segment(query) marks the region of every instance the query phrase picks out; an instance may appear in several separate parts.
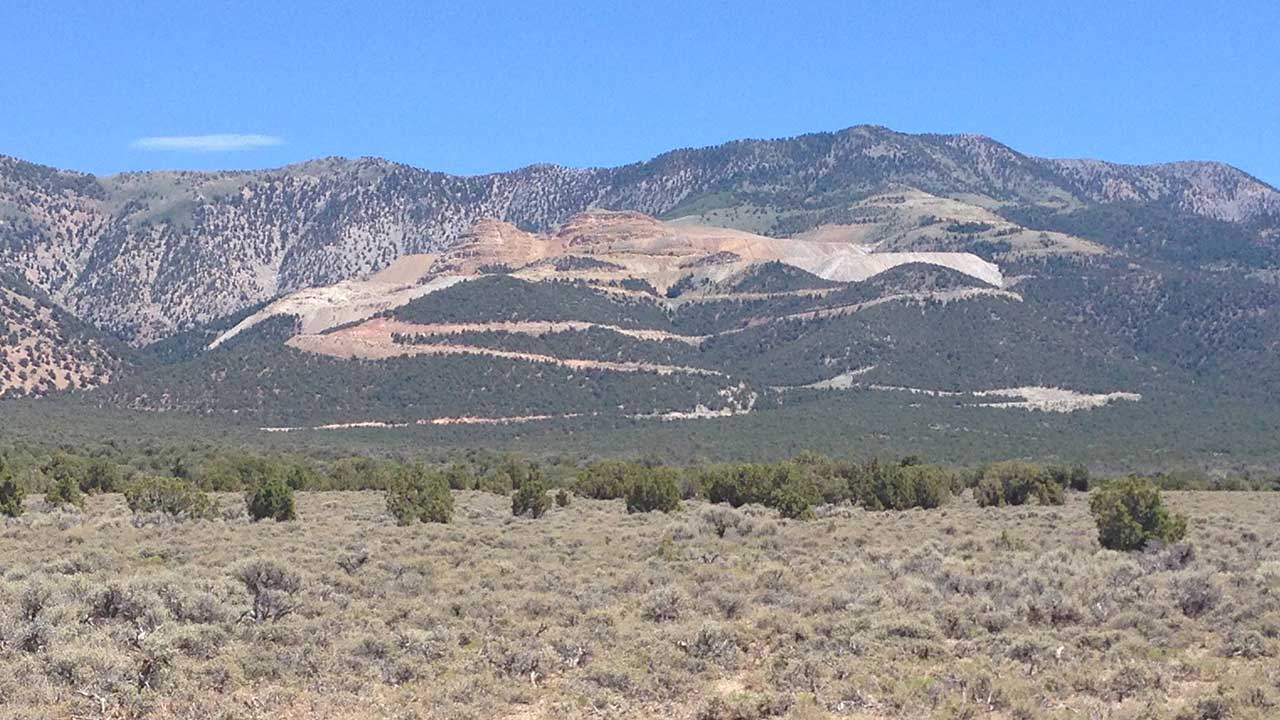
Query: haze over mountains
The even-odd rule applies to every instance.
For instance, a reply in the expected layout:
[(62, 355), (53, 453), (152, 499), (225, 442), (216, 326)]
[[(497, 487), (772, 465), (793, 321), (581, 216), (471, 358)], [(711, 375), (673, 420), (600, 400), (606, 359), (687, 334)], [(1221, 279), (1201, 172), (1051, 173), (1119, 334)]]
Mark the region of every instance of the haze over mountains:
[(1252, 416), (1265, 430), (1280, 368), (1273, 356), (1280, 339), (1280, 191), (1232, 167), (1207, 161), (1140, 166), (1028, 157), (983, 136), (909, 135), (863, 125), (842, 131), (666, 153), (650, 161), (617, 168), (573, 169), (547, 165), (476, 177), (448, 176), (376, 159), (321, 159), (266, 172), (138, 172), (101, 179), (0, 157), (0, 307), (8, 331), (0, 357), (0, 391), (9, 397), (100, 386), (74, 402), (225, 417), (263, 427), (559, 422), (584, 417), (645, 418), (785, 417), (799, 406), (836, 419), (855, 412), (860, 399), (905, 408), (928, 426), (961, 411), (969, 433), (995, 414), (1044, 410), (1092, 414), (1096, 428), (1141, 417), (1152, 423), (1190, 402), (1213, 418)]

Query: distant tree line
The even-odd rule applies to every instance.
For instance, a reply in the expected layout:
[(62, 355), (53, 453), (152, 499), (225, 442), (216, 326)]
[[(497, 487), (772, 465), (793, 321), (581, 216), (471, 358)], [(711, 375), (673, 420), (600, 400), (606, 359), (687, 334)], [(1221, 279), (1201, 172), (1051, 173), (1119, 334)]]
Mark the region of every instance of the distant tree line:
[[(1067, 492), (1088, 492), (1095, 481), (1085, 466), (1045, 466), (1014, 459), (973, 468), (949, 468), (909, 456), (895, 462), (838, 460), (808, 452), (778, 463), (727, 463), (688, 467), (630, 460), (602, 459), (579, 465), (557, 464), (549, 475), (540, 464), (515, 455), (479, 455), (463, 461), (429, 467), (422, 462), (358, 457), (338, 459), (323, 467), (304, 458), (281, 456), (232, 456), (215, 458), (197, 471), (177, 456), (165, 473), (147, 473), (125, 468), (109, 459), (56, 452), (39, 469), (46, 505), (84, 508), (86, 494), (121, 492), (131, 512), (183, 520), (216, 519), (221, 508), (208, 491), (241, 492), (250, 519), (296, 520), (294, 493), (299, 490), (382, 490), (385, 494), (387, 512), (399, 525), (451, 522), (454, 511), (454, 491), (481, 491), (511, 496), (512, 515), (535, 519), (570, 504), (572, 494), (599, 500), (623, 500), (628, 513), (677, 512), (684, 500), (697, 499), (730, 506), (759, 505), (775, 509), (783, 519), (809, 520), (819, 506), (856, 505), (871, 511), (931, 510), (969, 490), (980, 507), (1065, 504)], [(1161, 478), (1130, 476), (1105, 479), (1090, 497), (1090, 508), (1098, 527), (1100, 545), (1113, 550), (1138, 550), (1153, 542), (1177, 542), (1187, 533), (1187, 518), (1168, 512), (1160, 495)], [(16, 479), (11, 464), (0, 455), (0, 514), (16, 517), (24, 513), (27, 488)]]

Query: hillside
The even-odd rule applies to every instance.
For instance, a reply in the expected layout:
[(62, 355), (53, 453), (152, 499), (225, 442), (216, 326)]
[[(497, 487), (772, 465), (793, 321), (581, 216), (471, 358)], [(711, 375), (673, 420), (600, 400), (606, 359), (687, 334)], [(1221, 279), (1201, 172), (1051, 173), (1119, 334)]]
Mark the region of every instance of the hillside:
[[(15, 277), (4, 292), (8, 394), (37, 395), (104, 386), (57, 403), (109, 412), (182, 413), (252, 431), (369, 432), (466, 441), (544, 436), (553, 444), (674, 445), (668, 423), (689, 425), (688, 437), (729, 437), (732, 426), (763, 447), (784, 447), (798, 431), (825, 447), (912, 443), (960, 456), (974, 436), (1008, 448), (1051, 449), (1055, 441), (1143, 455), (1171, 442), (1223, 457), (1206, 425), (1264, 438), (1276, 419), (1270, 398), (1280, 391), (1280, 192), (1242, 173), (1215, 163), (1131, 166), (1034, 158), (978, 136), (906, 135), (875, 127), (674, 152), (632, 166), (578, 170), (543, 165), (489, 176), (453, 177), (374, 159), (322, 159), (270, 171), (138, 173), (101, 178), (0, 160), (0, 253)], [(1254, 453), (1280, 458), (1274, 443)]]
[[(1026, 156), (985, 137), (905, 134), (862, 125), (842, 131), (778, 140), (744, 140), (711, 148), (678, 150), (626, 167), (577, 170), (547, 164), (486, 176), (454, 177), (375, 159), (326, 158), (265, 172), (152, 172), (97, 178), (0, 157), (0, 252), (4, 261), (75, 314), (136, 344), (145, 344), (292, 291), (373, 273), (406, 255), (439, 252), (483, 218), (493, 217), (528, 231), (547, 231), (589, 207), (629, 210), (783, 237), (847, 228), (913, 250), (945, 249), (954, 239), (982, 240), (1001, 252), (1084, 248), (1066, 235), (1088, 237), (1101, 207), (1153, 214), (1173, 226), (1192, 219), (1202, 231), (1232, 227), (1231, 237), (1212, 241), (1275, 263), (1280, 192), (1236, 170), (1210, 162), (1134, 167), (1087, 161), (1053, 161)], [(1135, 245), (1126, 237), (1103, 230), (1092, 238), (1098, 245), (1167, 249), (1168, 243)], [(1202, 238), (1175, 236), (1176, 245), (1198, 244)]]
[(0, 273), (0, 352), (0, 398), (39, 396), (58, 391), (88, 389), (106, 384), (120, 371), (127, 353), (117, 341), (104, 337), (94, 328), (88, 327), (52, 303), (44, 294), (17, 278)]
[[(824, 390), (946, 397), (968, 407), (1073, 412), (1140, 400), (1159, 385), (1149, 367), (1125, 358), (1132, 345), (1110, 330), (1105, 344), (1076, 347), (1071, 319), (1042, 323), (1039, 308), (1009, 285), (998, 264), (964, 251), (878, 251), (874, 246), (810, 239), (781, 240), (742, 231), (654, 220), (637, 212), (594, 211), (578, 214), (546, 234), (529, 233), (498, 221), (481, 221), (445, 252), (406, 258), (374, 276), (286, 295), (206, 338), (207, 349), (159, 370), (145, 368), (98, 394), (112, 404), (154, 412), (176, 410), (237, 417), (271, 429), (423, 426), (549, 422), (589, 417), (641, 420), (708, 419), (767, 412)], [(1096, 272), (1105, 254), (1085, 252), (1060, 256)]]

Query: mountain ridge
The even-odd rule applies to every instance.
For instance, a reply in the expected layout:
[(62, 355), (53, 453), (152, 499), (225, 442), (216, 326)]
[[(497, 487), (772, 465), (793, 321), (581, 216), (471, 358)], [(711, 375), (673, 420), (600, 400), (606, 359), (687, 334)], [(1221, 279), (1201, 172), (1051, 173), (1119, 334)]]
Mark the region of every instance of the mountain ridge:
[(101, 177), (42, 166), (11, 158), (0, 160), (0, 257), (71, 312), (136, 345), (143, 345), (294, 290), (376, 272), (403, 255), (440, 250), (484, 216), (507, 220), (526, 230), (542, 231), (590, 207), (634, 210), (660, 216), (717, 201), (772, 218), (771, 225), (747, 228), (767, 235), (790, 236), (824, 223), (843, 221), (851, 201), (886, 188), (900, 186), (974, 201), (1000, 212), (1007, 208), (1063, 213), (1123, 201), (1235, 224), (1280, 214), (1280, 192), (1230, 166), (1192, 162), (1155, 166), (1129, 166), (1085, 160), (1050, 160), (1024, 155), (984, 135), (905, 134), (877, 126), (856, 126), (839, 131), (768, 140), (738, 140), (711, 147), (675, 149), (648, 160), (610, 168), (575, 168), (546, 164), (475, 176), (454, 176), (377, 158), (320, 158), (269, 170), (133, 172)]
[[(1098, 443), (1097, 432), (1124, 430), (1134, 444), (1155, 441), (1173, 414), (1200, 407), (1224, 426), (1267, 427), (1280, 373), (1280, 191), (1221, 163), (1193, 161), (1145, 166), (1032, 157), (981, 135), (911, 135), (868, 125), (841, 131), (673, 150), (646, 161), (610, 168), (569, 168), (544, 163), (481, 176), (453, 176), (376, 158), (319, 158), (265, 171), (160, 171), (97, 177), (0, 158), (0, 257), (21, 291), (4, 294), (9, 335), (39, 351), (6, 350), (9, 394), (62, 395), (55, 403), (133, 413), (195, 413), (250, 427), (425, 428), (457, 424), (578, 427), (589, 417), (614, 430), (661, 422), (723, 423), (764, 433), (773, 421), (812, 408), (822, 433), (836, 432), (864, 411), (891, 412), (897, 431), (950, 443), (1011, 426), (1007, 414), (1041, 410), (1023, 434)], [(32, 320), (30, 297), (48, 309)]]
[(450, 173), (375, 155), (350, 156), (336, 155), (322, 156), (265, 168), (207, 170), (159, 169), (100, 174), (56, 167), (0, 152), (0, 171), (6, 165), (21, 165), (48, 174), (55, 174), (83, 180), (104, 180), (161, 175), (214, 176), (268, 174), (304, 171), (335, 164), (353, 166), (374, 164), (460, 179), (483, 179), (548, 171), (572, 173), (612, 172), (658, 163), (681, 154), (733, 149), (737, 146), (778, 144), (827, 137), (874, 134), (906, 138), (923, 138), (949, 143), (972, 143), (999, 150), (1012, 155), (1061, 167), (1084, 166), (1103, 167), (1112, 172), (1174, 170), (1213, 170), (1233, 176), (1233, 180), (1247, 182), (1270, 194), (1280, 195), (1280, 190), (1266, 181), (1226, 162), (1209, 159), (1198, 160), (1188, 159), (1139, 163), (1114, 162), (1094, 157), (1077, 156), (1051, 157), (1025, 154), (990, 136), (980, 133), (905, 133), (877, 124), (858, 124), (834, 131), (818, 131), (787, 136), (739, 138), (711, 145), (677, 147), (647, 158), (618, 165), (571, 166), (551, 161), (541, 161), (509, 169), (474, 173)]
[(447, 173), (378, 156), (323, 156), (269, 168), (215, 170), (211, 171), (166, 169), (99, 174), (59, 168), (0, 153), (0, 170), (6, 165), (21, 165), (46, 175), (60, 175), (79, 182), (124, 179), (167, 175), (205, 178), (273, 174), (311, 173), (319, 169), (333, 170), (333, 167), (363, 169), (373, 165), (384, 170), (407, 170), (444, 178), (467, 180), (485, 180), (550, 172), (572, 175), (590, 175), (600, 173), (621, 173), (629, 169), (662, 164), (692, 154), (734, 150), (740, 147), (767, 146), (814, 142), (824, 138), (873, 137), (879, 140), (913, 138), (932, 140), (947, 145), (972, 148), (981, 147), (987, 152), (998, 152), (1009, 158), (1018, 158), (1078, 172), (1083, 168), (1103, 170), (1112, 175), (1129, 172), (1157, 173), (1168, 170), (1185, 175), (1188, 170), (1201, 174), (1211, 171), (1232, 182), (1251, 186), (1251, 190), (1268, 196), (1264, 203), (1269, 211), (1280, 209), (1280, 190), (1260, 178), (1227, 163), (1214, 160), (1178, 160), (1149, 163), (1123, 163), (1088, 157), (1041, 157), (1022, 153), (991, 137), (980, 133), (902, 133), (883, 126), (863, 124), (851, 126), (838, 131), (805, 133), (800, 135), (768, 138), (743, 138), (712, 145), (674, 148), (646, 159), (613, 166), (572, 166), (551, 162), (538, 162), (506, 170), (469, 174)]

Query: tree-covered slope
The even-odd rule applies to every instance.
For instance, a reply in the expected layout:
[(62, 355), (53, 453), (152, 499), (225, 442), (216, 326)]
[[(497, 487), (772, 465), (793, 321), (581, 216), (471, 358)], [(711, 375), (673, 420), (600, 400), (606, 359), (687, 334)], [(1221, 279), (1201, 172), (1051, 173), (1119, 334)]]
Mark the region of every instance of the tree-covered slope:
[(120, 342), (107, 336), (61, 309), (42, 292), (11, 272), (0, 271), (0, 398), (44, 395), (56, 391), (89, 389), (108, 383), (129, 363), (133, 353)]

